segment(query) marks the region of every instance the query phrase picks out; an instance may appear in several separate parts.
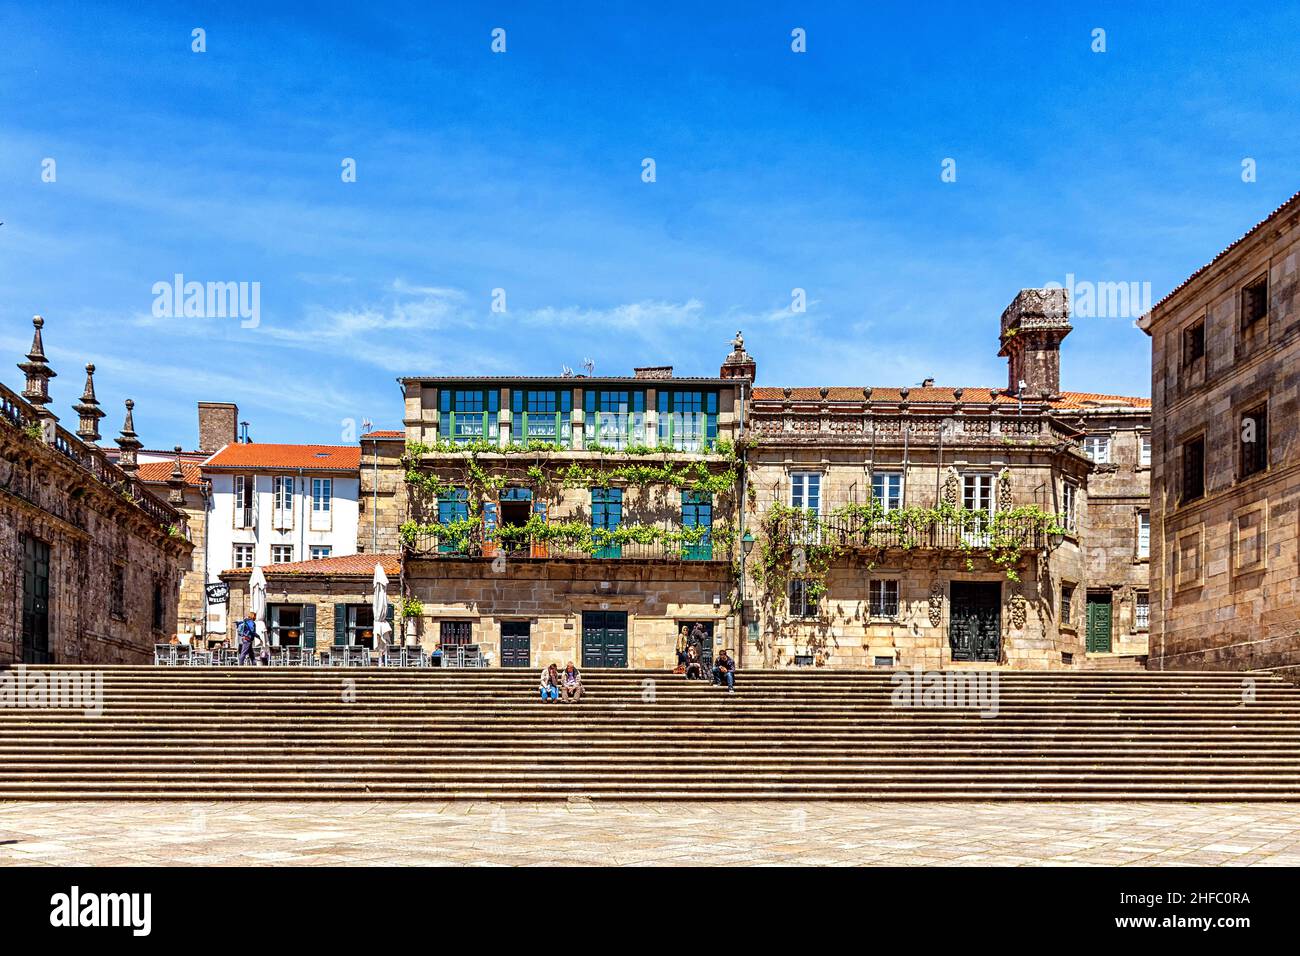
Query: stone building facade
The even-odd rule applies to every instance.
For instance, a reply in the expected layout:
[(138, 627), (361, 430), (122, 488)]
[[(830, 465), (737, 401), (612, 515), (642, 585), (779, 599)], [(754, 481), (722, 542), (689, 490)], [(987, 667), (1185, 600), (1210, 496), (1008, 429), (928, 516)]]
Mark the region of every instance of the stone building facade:
[[(716, 377), (680, 377), (669, 367), (642, 368), (625, 377), (412, 377), (399, 380), (405, 391), (404, 429), (361, 436), (356, 561), (329, 560), (263, 570), (295, 623), (293, 640), (366, 640), (336, 621), (369, 583), (375, 559), (397, 563), (390, 581), (400, 632), (428, 647), (473, 644), (494, 664), (523, 667), (572, 660), (582, 666), (671, 667), (683, 629), (705, 628), (708, 652), (726, 645), (744, 666), (995, 666), (1045, 668), (1135, 665), (1147, 654), (1150, 404), (1144, 399), (1060, 390), (1061, 347), (1071, 328), (1064, 290), (1024, 290), (1002, 315), (999, 343), (1012, 387), (824, 388), (754, 387), (758, 366), (738, 334)], [(247, 572), (230, 571), (232, 615), (246, 598)]]
[[(401, 572), (400, 554), (358, 554), (267, 566), (262, 569), (267, 582), (268, 640), (275, 646), (296, 646), (319, 652), (338, 646), (356, 646), (375, 647), (372, 608), (374, 569), (377, 562), (382, 566), (391, 583), (392, 600), (396, 603)], [(219, 578), (230, 586), (229, 615), (232, 621), (240, 621), (249, 610), (249, 568), (223, 571)], [(390, 613), (390, 622), (399, 616)]]
[[(1146, 400), (1059, 390), (1060, 345), (1070, 328), (1065, 290), (1024, 290), (1002, 315), (1002, 354), (1008, 357), (1011, 388), (840, 388), (755, 388), (748, 429), (755, 439), (748, 455), (746, 509), (761, 542), (746, 582), (753, 649), (764, 664), (950, 667), (970, 663), (1039, 668), (1082, 666), (1146, 653), (1146, 634), (1135, 607), (1147, 590), (1147, 563), (1139, 557), (1137, 512), (1145, 501), (1146, 477), (1135, 452), (1150, 427)], [(774, 535), (786, 546), (792, 534), (807, 573), (770, 558)], [(1102, 454), (1102, 436), (1114, 452)]]
[(1300, 196), (1296, 195), (1157, 303), (1139, 324), (1151, 336), (1154, 415), (1152, 493), (1152, 630), (1150, 666), (1157, 669), (1287, 667), (1300, 666), (1300, 428)]
[(406, 378), (406, 458), (405, 505), (403, 585), (420, 606), (418, 632), (426, 645), (472, 644), (505, 667), (573, 660), (581, 666), (665, 667), (674, 665), (680, 632), (700, 624), (707, 634), (706, 655), (721, 643), (736, 648), (740, 636), (734, 606), (736, 542), (736, 450), (743, 379), (676, 377), (671, 368), (655, 366), (628, 377), (482, 378)]
[(0, 590), (0, 663), (142, 663), (151, 659), (154, 642), (169, 640), (177, 631), (179, 585), (192, 553), (185, 514), (154, 495), (137, 476), (139, 441), (134, 429), (133, 402), (128, 402), (119, 444), (122, 459), (115, 465), (99, 447), (99, 420), (105, 416), (94, 394), (93, 365), (88, 365), (85, 392), (74, 410), (81, 420), (75, 435), (62, 427), (49, 405), (48, 379), (55, 376), (43, 351), (43, 319), (37, 316), (31, 350), (21, 368), (27, 384), (21, 396), (0, 385), (0, 548), (6, 556), (4, 585)]

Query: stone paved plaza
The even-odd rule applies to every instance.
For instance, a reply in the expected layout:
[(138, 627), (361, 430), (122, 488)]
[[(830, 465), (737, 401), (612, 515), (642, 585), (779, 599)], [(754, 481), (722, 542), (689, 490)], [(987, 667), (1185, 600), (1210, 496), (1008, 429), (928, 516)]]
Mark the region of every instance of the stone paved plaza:
[(1069, 865), (1300, 865), (1300, 804), (721, 803), (696, 806), (662, 803), (146, 803), (0, 803), (0, 863), (7, 865), (557, 865)]

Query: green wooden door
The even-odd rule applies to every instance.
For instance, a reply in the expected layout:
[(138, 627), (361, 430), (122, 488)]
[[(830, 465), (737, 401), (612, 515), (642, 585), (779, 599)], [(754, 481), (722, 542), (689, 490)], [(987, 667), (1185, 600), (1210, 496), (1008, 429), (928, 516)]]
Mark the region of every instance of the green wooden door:
[(582, 614), (582, 649), (583, 667), (626, 667), (628, 662), (627, 612), (589, 611)]
[(1086, 649), (1090, 652), (1111, 652), (1112, 607), (1110, 595), (1087, 595)]

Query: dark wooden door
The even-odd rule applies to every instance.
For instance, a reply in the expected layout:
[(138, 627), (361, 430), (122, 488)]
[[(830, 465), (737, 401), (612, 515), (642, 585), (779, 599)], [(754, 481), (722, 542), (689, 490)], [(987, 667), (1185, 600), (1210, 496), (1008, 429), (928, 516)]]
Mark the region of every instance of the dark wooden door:
[(626, 667), (628, 658), (627, 612), (610, 611), (583, 611), (582, 667)]
[(531, 663), (530, 630), (530, 621), (502, 621), (501, 626), (500, 658), (502, 667), (529, 667)]
[(49, 611), (50, 589), (49, 583), (50, 551), (49, 545), (35, 538), (28, 536), (23, 538), (23, 560), (22, 655), (24, 663), (35, 664), (49, 663), (51, 659), (49, 648)]
[(472, 622), (467, 620), (459, 621), (440, 621), (440, 644), (444, 647), (463, 645), (472, 644)]
[(712, 668), (714, 653), (714, 621), (680, 621), (679, 626), (686, 626), (688, 637), (694, 632), (696, 623), (702, 624), (705, 634), (701, 644), (701, 659), (706, 669)]
[(950, 647), (953, 661), (984, 661), (995, 662), (999, 659), (1001, 588), (1000, 582), (952, 582), (950, 586)]
[(1112, 603), (1110, 594), (1089, 594), (1087, 598), (1086, 649), (1090, 652), (1110, 652), (1112, 645), (1111, 639), (1112, 629)]

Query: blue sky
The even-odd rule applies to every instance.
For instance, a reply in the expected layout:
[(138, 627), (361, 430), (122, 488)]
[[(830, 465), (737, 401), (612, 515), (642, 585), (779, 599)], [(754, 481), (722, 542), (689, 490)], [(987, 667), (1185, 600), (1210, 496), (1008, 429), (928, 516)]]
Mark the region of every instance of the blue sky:
[[(95, 361), (107, 435), (117, 434), (123, 398), (137, 400), (137, 425), (148, 446), (194, 445), (196, 400), (237, 401), (255, 440), (340, 442), (346, 419), (400, 428), (399, 374), (546, 374), (593, 359), (598, 373), (625, 373), (635, 365), (673, 364), (684, 374), (714, 374), (739, 327), (767, 385), (1005, 384), (996, 342), (998, 316), (1018, 289), (1057, 281), (1148, 282), (1157, 299), (1296, 190), (1300, 105), (1298, 8), (1250, 4), (1038, 4), (688, 3), (611, 3), (313, 4), (282, 14), (263, 4), (46, 4), (0, 7), (0, 347), (16, 363), (30, 342), (30, 315), (45, 314), (56, 411), (72, 424), (85, 361)], [(1128, 318), (1078, 318), (1064, 349), (1065, 389), (1149, 395), (1149, 343)], [(261, 283), (260, 325), (244, 329), (236, 318), (155, 318), (153, 284), (179, 273), (188, 280)], [(807, 30), (807, 53), (791, 52), (793, 28)], [(357, 182), (341, 182), (343, 158), (357, 160)], [(793, 288), (806, 289), (807, 312), (790, 311)], [(491, 30), (506, 29), (506, 53), (491, 52)], [(506, 290), (506, 314), (490, 311), (494, 288)], [(192, 29), (205, 29), (207, 52), (191, 52)], [(1242, 159), (1256, 160), (1257, 182), (1242, 182)], [(657, 182), (641, 181), (643, 158), (655, 159)], [(944, 159), (956, 160), (956, 182), (940, 181)], [(1106, 53), (1092, 52), (1094, 28), (1105, 29)], [(44, 159), (55, 159), (55, 182), (41, 181)]]

